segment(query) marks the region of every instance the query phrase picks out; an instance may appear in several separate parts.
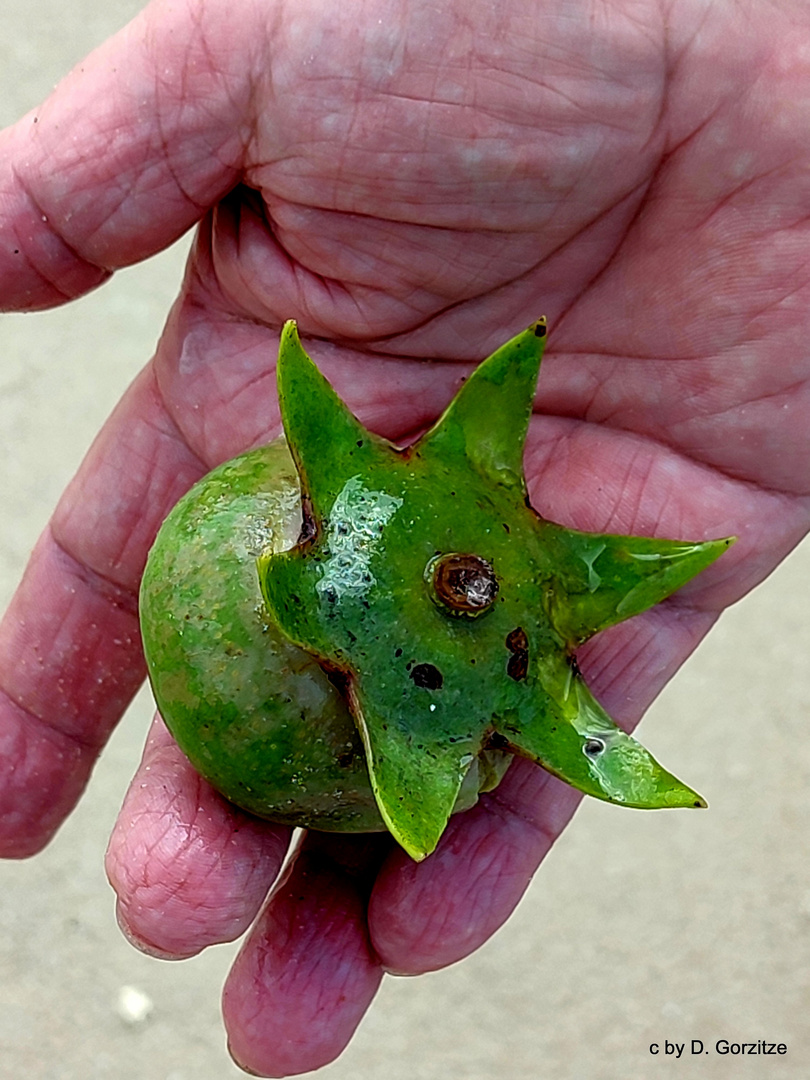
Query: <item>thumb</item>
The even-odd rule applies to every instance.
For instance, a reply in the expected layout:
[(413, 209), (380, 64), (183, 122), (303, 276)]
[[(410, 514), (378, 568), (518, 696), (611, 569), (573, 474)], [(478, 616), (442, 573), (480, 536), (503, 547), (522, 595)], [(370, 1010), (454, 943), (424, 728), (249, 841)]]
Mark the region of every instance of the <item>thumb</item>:
[(251, 130), (251, 72), (258, 70), (266, 34), (257, 23), (269, 17), (250, 2), (237, 3), (155, 0), (126, 27), (92, 53), (63, 80), (43, 105), (0, 134), (0, 310), (29, 310), (57, 305), (100, 285), (114, 269), (139, 261), (167, 246), (192, 225), (237, 182)]

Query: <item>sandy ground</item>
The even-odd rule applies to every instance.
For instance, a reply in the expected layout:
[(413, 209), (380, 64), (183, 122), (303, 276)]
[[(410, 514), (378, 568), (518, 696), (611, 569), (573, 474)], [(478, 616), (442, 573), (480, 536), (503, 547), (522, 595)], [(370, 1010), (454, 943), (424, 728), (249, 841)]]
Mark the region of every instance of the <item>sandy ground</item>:
[[(709, 813), (644, 815), (588, 801), (540, 871), (514, 918), (479, 954), (447, 971), (412, 980), (388, 979), (352, 1045), (339, 1062), (318, 1074), (326, 1079), (471, 1080), (548, 1077), (599, 1080), (683, 1077), (785, 1080), (810, 1076), (810, 830), (806, 829), (810, 751), (806, 730), (810, 699), (810, 612), (806, 603), (810, 548), (805, 544), (770, 580), (728, 614), (651, 710), (641, 729), (647, 746), (710, 799)], [(78, 810), (43, 854), (28, 862), (0, 864), (0, 1077), (30, 1080), (219, 1080), (244, 1075), (229, 1061), (218, 1011), (219, 988), (236, 946), (219, 947), (194, 960), (170, 965), (138, 954), (118, 935), (102, 863), (106, 839), (144, 738), (152, 704), (143, 691), (117, 731)], [(183, 265), (183, 243), (147, 265), (121, 273), (108, 287), (60, 312), (0, 318), (0, 601), (7, 602), (30, 547), (102, 420), (153, 348)], [(121, 0), (76, 0), (68, 6), (49, 0), (3, 0), (0, 46), (0, 123), (9, 123), (37, 102), (75, 61), (133, 14), (137, 5)], [(785, 1057), (720, 1057), (713, 1048), (721, 1040), (786, 1042)], [(152, 1010), (140, 1023), (123, 1018), (119, 998), (126, 986), (148, 995)], [(665, 1054), (665, 1040), (687, 1044), (681, 1061)], [(710, 1053), (691, 1055), (691, 1039), (701, 1039)]]

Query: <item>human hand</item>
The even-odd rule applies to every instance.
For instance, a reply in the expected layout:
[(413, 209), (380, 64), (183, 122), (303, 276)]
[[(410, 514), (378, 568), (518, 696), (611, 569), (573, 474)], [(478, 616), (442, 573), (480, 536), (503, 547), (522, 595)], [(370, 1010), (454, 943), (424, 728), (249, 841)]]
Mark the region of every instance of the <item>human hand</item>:
[[(781, 126), (755, 122), (782, 102), (801, 99), (801, 59), (790, 65), (790, 6), (761, 27), (707, 9), (700, 38), (688, 38), (697, 6), (680, 5), (667, 48), (654, 20), (625, 22), (618, 5), (590, 37), (575, 6), (543, 16), (533, 4), (535, 42), (506, 24), (516, 9), (493, 16), (465, 5), (466, 30), (451, 15), (401, 4), (387, 28), (370, 11), (343, 27), (338, 11), (274, 9), (272, 34), (252, 8), (235, 27), (234, 13), (209, 4), (198, 20), (156, 7), (64, 84), (45, 108), (3, 137), (5, 211), (0, 269), (7, 306), (38, 307), (72, 296), (163, 245), (205, 213), (190, 271), (154, 361), (130, 391), (63, 499), (3, 627), (5, 731), (18, 742), (4, 786), (6, 851), (22, 855), (41, 847), (79, 793), (96, 751), (141, 676), (133, 601), (147, 547), (169, 505), (206, 468), (277, 433), (272, 367), (279, 322), (295, 316), (325, 372), (365, 423), (391, 437), (405, 437), (434, 418), (472, 363), (542, 310), (553, 328), (526, 460), (534, 504), (544, 515), (577, 527), (695, 537), (740, 534), (736, 549), (672, 603), (600, 637), (581, 656), (591, 684), (614, 715), (631, 724), (725, 606), (767, 573), (804, 532), (807, 441), (802, 423), (804, 203), (799, 115), (783, 114)], [(377, 986), (381, 965), (415, 972), (448, 963), (478, 946), (507, 916), (541, 857), (576, 805), (575, 794), (520, 762), (499, 790), (451, 826), (439, 852), (419, 868), (375, 839), (309, 837), (304, 854), (257, 924), (229, 982), (225, 1008), (235, 1054), (264, 1072), (314, 1067), (340, 1050)], [(201, 784), (157, 726), (110, 849), (110, 869), (128, 932), (156, 951), (183, 956), (243, 932), (277, 872), (287, 835), (233, 812)], [(21, 663), (38, 649), (49, 659), (41, 669)], [(278, 1039), (300, 1027), (301, 1042)]]

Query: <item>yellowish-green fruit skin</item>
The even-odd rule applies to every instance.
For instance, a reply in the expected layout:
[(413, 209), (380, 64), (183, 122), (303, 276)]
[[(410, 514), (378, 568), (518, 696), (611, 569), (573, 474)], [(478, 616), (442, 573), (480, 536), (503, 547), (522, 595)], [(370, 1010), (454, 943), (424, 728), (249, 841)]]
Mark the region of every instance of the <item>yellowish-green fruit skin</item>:
[[(149, 556), (142, 583), (140, 606), (144, 649), (155, 699), (167, 726), (198, 772), (229, 800), (252, 813), (277, 822), (329, 831), (375, 831), (385, 829), (370, 784), (362, 743), (344, 699), (313, 656), (289, 642), (270, 618), (261, 596), (256, 557), (292, 548), (300, 534), (301, 516), (299, 479), (284, 438), (221, 465), (205, 477), (178, 502), (164, 523)], [(511, 759), (508, 755), (486, 751), (467, 777), (455, 808), (462, 811), (475, 803), (479, 790), (496, 786)]]

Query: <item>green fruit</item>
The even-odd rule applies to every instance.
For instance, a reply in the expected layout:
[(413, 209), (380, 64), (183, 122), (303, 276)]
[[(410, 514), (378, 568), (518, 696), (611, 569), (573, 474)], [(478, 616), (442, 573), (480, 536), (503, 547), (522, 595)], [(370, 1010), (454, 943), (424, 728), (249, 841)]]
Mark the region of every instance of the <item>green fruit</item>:
[[(257, 556), (292, 547), (301, 531), (300, 485), (285, 439), (281, 438), (224, 464), (207, 475), (180, 500), (168, 516), (149, 555), (141, 589), (141, 630), (155, 700), (173, 735), (199, 773), (232, 802), (255, 814), (278, 822), (330, 831), (377, 831), (385, 828), (373, 794), (360, 737), (344, 698), (316, 659), (287, 640), (266, 610), (259, 588)], [(466, 778), (455, 807), (460, 811), (474, 805), (480, 788), (495, 787), (512, 758), (506, 754), (487, 750)]]
[(572, 658), (576, 647), (597, 631), (644, 611), (676, 590), (726, 550), (731, 539), (695, 543), (580, 533), (544, 521), (528, 505), (521, 458), (546, 332), (542, 319), (496, 352), (469, 378), (436, 425), (411, 447), (400, 449), (361, 427), (303, 351), (292, 323), (282, 333), (278, 367), (279, 397), (286, 438), (217, 468), (186, 495), (167, 518), (149, 557), (140, 596), (144, 646), (155, 697), (168, 726), (198, 771), (235, 804), (268, 819), (325, 830), (368, 831), (386, 827), (415, 859), (434, 850), (451, 812), (467, 808), (499, 781), (514, 753), (526, 756), (589, 795), (634, 807), (704, 806), (703, 799), (662, 768), (641, 745), (616, 727), (589, 692)]

